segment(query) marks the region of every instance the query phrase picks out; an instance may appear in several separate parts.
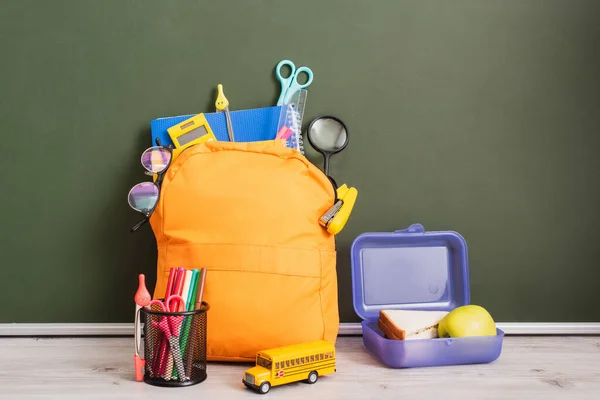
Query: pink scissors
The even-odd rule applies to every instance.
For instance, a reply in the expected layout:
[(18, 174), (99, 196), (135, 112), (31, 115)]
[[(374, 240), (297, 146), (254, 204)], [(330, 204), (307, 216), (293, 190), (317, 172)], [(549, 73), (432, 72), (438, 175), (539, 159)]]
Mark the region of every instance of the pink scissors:
[[(170, 345), (179, 380), (183, 381), (188, 379), (185, 375), (185, 371), (183, 363), (179, 341), (180, 329), (185, 316), (161, 316), (159, 322), (152, 320), (153, 326), (158, 327), (164, 334)], [(159, 306), (162, 312), (174, 312), (183, 311), (183, 307), (185, 304), (185, 300), (180, 295), (172, 295), (163, 302), (159, 300), (153, 300), (149, 303), (148, 308), (155, 304)]]

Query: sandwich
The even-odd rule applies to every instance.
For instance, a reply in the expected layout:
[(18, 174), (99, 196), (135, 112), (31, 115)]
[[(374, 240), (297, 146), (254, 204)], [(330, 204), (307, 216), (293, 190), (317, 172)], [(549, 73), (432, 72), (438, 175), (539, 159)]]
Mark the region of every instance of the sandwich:
[(447, 315), (448, 311), (428, 311), (406, 310), (380, 310), (378, 324), (379, 328), (383, 331), (387, 338), (394, 340), (433, 339), (438, 337), (438, 323)]

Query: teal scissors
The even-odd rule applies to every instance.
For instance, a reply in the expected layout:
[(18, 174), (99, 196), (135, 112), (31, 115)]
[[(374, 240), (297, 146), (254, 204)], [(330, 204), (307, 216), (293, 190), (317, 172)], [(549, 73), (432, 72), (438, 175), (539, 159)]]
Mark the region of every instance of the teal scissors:
[[(286, 103), (296, 91), (307, 87), (313, 82), (313, 73), (311, 69), (303, 66), (296, 69), (295, 64), (289, 60), (281, 60), (276, 67), (276, 74), (282, 86), (281, 93), (276, 105), (282, 105)], [(290, 76), (286, 78), (282, 77), (281, 70), (284, 65), (290, 66), (291, 72)], [(305, 72), (308, 77), (306, 83), (302, 84), (298, 83), (298, 75)]]

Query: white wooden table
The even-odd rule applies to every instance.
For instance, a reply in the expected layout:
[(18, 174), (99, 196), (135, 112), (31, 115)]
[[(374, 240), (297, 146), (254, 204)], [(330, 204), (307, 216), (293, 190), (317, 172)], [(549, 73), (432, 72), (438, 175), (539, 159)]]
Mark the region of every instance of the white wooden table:
[(364, 350), (361, 337), (341, 337), (337, 345), (338, 355), (337, 373), (320, 378), (315, 385), (298, 383), (272, 388), (268, 395), (260, 395), (246, 389), (241, 382), (242, 372), (252, 364), (236, 364), (208, 363), (208, 380), (198, 385), (182, 388), (161, 388), (135, 381), (133, 373), (133, 338), (58, 338), (54, 339), (16, 338), (0, 338), (0, 399), (161, 399), (227, 400), (232, 399), (405, 399), (409, 400), (492, 399), (600, 399), (600, 337), (524, 337), (506, 336), (501, 357), (492, 364), (396, 370), (383, 367)]

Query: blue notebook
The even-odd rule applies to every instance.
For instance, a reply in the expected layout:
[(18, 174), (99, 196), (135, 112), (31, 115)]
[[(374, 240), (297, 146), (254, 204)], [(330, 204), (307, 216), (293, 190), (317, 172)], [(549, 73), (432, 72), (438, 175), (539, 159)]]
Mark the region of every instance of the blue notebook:
[[(281, 106), (270, 107), (244, 110), (231, 111), (230, 116), (236, 142), (254, 142), (275, 139), (281, 110)], [(159, 118), (151, 121), (151, 125), (152, 145), (156, 145), (155, 139), (158, 137), (163, 145), (173, 144), (168, 134), (167, 129), (191, 117), (196, 114), (194, 114), (180, 116)], [(222, 141), (229, 141), (225, 112), (205, 113), (204, 114), (217, 140)]]

